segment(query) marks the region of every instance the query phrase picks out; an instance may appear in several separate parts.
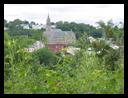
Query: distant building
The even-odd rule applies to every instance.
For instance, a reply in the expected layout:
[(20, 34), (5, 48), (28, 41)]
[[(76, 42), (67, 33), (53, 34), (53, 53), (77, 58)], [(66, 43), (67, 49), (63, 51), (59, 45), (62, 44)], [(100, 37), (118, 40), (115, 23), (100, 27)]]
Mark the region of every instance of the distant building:
[(32, 52), (37, 50), (41, 48), (44, 48), (46, 46), (40, 41), (36, 41), (35, 43), (28, 48), (24, 48), (29, 52)]
[(21, 24), (20, 26), (24, 27), (22, 28), (25, 29), (30, 29), (28, 24)]
[(56, 29), (54, 25), (54, 28), (51, 27), (51, 24), (49, 15), (48, 14), (46, 25), (46, 31), (44, 33), (45, 37), (46, 36), (48, 44), (48, 49), (52, 50), (52, 51), (56, 52), (60, 50), (68, 45), (72, 43), (76, 40), (74, 32), (70, 31), (63, 31), (60, 29)]
[(24, 30), (25, 29), (35, 29), (35, 30), (39, 29), (44, 28), (44, 25), (40, 24), (42, 25), (37, 24), (33, 24), (32, 23), (31, 28), (30, 28), (29, 24), (22, 24), (19, 26), (22, 26)]
[(43, 27), (45, 26), (41, 25), (35, 24), (37, 25), (32, 25), (32, 29), (38, 29), (45, 28)]
[(7, 31), (9, 29), (6, 27), (4, 27), (4, 31)]

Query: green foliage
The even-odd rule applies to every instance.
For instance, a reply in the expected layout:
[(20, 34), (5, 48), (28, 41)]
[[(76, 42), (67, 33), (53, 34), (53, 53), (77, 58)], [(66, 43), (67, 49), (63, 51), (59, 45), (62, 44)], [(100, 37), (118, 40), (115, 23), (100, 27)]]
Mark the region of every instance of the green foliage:
[(105, 65), (106, 63), (107, 67), (106, 65), (107, 69), (109, 69), (113, 71), (119, 68), (119, 63), (120, 55), (119, 50), (112, 50), (112, 49), (109, 51), (108, 52), (104, 57)]
[[(82, 51), (83, 56), (81, 53), (77, 53), (78, 57), (79, 58), (67, 55), (63, 58), (63, 62), (54, 66), (56, 68), (49, 69), (49, 67), (45, 66), (34, 65), (34, 62), (32, 61), (28, 63), (24, 60), (20, 61), (22, 62), (20, 63), (17, 62), (15, 72), (16, 70), (14, 84), (13, 85), (12, 80), (5, 80), (5, 93), (19, 93), (26, 94), (24, 93), (45, 94), (57, 94), (55, 93), (62, 94), (82, 94), (93, 93), (97, 94), (102, 93), (124, 93), (123, 90), (124, 87), (123, 82), (123, 67), (121, 64), (120, 70), (118, 70), (112, 73), (111, 71), (107, 71), (104, 67), (103, 65), (104, 63), (99, 62), (99, 58), (96, 56), (90, 56), (84, 51)], [(77, 64), (76, 68), (73, 64)], [(79, 59), (80, 55), (82, 57)], [(20, 52), (23, 53), (23, 51)], [(78, 63), (79, 61), (79, 65)], [(13, 90), (12, 88), (13, 86)]]
[(66, 22), (58, 21), (60, 22), (56, 22), (56, 27), (65, 31), (70, 31), (71, 29), (74, 33), (75, 31), (76, 37), (78, 40), (81, 36), (82, 38), (83, 33), (86, 32), (87, 32), (88, 35), (95, 37), (102, 37), (102, 30), (101, 29), (97, 29), (94, 27), (88, 24), (80, 23), (79, 24), (74, 22), (68, 23), (70, 22)]
[(122, 52), (118, 49), (112, 49), (106, 42), (102, 40), (103, 41), (99, 40), (98, 40), (94, 42), (93, 41), (92, 45), (96, 52), (100, 51), (100, 53), (96, 55), (102, 60), (104, 60), (105, 68), (113, 71), (119, 68), (119, 63), (118, 65), (120, 57), (120, 52)]
[(9, 36), (8, 32), (4, 32), (4, 41), (10, 40), (10, 36)]
[(33, 22), (32, 21), (29, 25), (29, 22), (25, 20), (26, 21), (23, 21), (19, 19), (15, 19), (14, 21), (11, 21), (7, 23), (7, 22), (5, 19), (4, 22), (5, 25), (8, 29), (9, 34), (11, 37), (20, 36), (26, 37), (29, 38), (27, 37), (37, 40), (41, 40), (42, 38), (42, 31), (43, 33), (44, 29), (36, 30), (31, 29), (33, 28), (29, 29), (25, 29), (20, 25), (24, 25), (22, 24), (27, 25), (31, 27), (32, 24), (36, 24)]
[(28, 46), (33, 44), (36, 40), (31, 38), (21, 37), (14, 37), (14, 39), (21, 45), (18, 47), (23, 48), (29, 47)]
[[(104, 41), (97, 41), (91, 45), (86, 39), (88, 35), (82, 35), (79, 40), (77, 40), (76, 46), (80, 47), (82, 49), (74, 55), (75, 56), (71, 55), (65, 53), (65, 52), (54, 53), (50, 51), (46, 48), (40, 49), (32, 53), (30, 53), (24, 50), (24, 48), (30, 45), (34, 42), (36, 38), (34, 36), (30, 38), (19, 37), (19, 36), (11, 38), (7, 32), (4, 32), (4, 86), (4, 90), (5, 94), (123, 94), (124, 92), (124, 52), (123, 48), (116, 50), (111, 49)], [(88, 47), (92, 47), (95, 51), (95, 52), (103, 50), (101, 51), (102, 55), (92, 54), (91, 55), (86, 51)], [(123, 30), (119, 31), (122, 33), (120, 36), (124, 35), (123, 34)], [(120, 45), (123, 45), (123, 42), (120, 42)], [(122, 39), (118, 39), (118, 35), (117, 37), (118, 41)], [(72, 25), (76, 25), (73, 22)], [(117, 30), (114, 31), (118, 31), (118, 27)], [(115, 36), (115, 34), (112, 35)], [(114, 32), (113, 28), (112, 29)]]
[(33, 55), (34, 56), (35, 54), (35, 58), (37, 58), (39, 60), (40, 64), (49, 65), (53, 64), (51, 65), (53, 65), (57, 63), (57, 57), (54, 53), (50, 51), (46, 48), (42, 48), (44, 49), (40, 49), (34, 52)]
[[(103, 33), (104, 35), (104, 37), (109, 38), (114, 38), (116, 42), (117, 40), (120, 41), (118, 39), (122, 38), (120, 37), (123, 36), (123, 32), (124, 34), (123, 30), (123, 26), (120, 28), (117, 27), (117, 24), (115, 27), (114, 25), (112, 21), (113, 20), (109, 20), (106, 24), (102, 21), (97, 22), (102, 30), (104, 31), (101, 31), (105, 33)], [(123, 24), (122, 23), (122, 25), (123, 25)]]
[(100, 31), (94, 31), (96, 32), (91, 32), (93, 33), (89, 34), (95, 38), (101, 38), (102, 36), (102, 32)]
[(87, 49), (90, 45), (88, 40), (87, 39), (88, 36), (87, 33), (84, 33), (82, 37), (81, 37), (75, 42), (75, 46), (80, 48), (83, 49)]

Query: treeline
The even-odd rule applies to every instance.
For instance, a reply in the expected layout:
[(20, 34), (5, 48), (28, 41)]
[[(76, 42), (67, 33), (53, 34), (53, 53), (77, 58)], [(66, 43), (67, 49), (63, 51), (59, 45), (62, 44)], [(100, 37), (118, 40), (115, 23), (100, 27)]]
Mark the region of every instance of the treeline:
[[(71, 31), (75, 32), (76, 36), (77, 39), (81, 37), (81, 36), (84, 32), (88, 33), (88, 35), (95, 37), (102, 37), (102, 31), (101, 29), (97, 29), (94, 27), (88, 24), (80, 23), (70, 22), (72, 23), (66, 22), (58, 21), (60, 22), (53, 23), (55, 22), (51, 22), (52, 25), (56, 25), (56, 28), (58, 28), (64, 31), (68, 31), (73, 30)], [(25, 21), (27, 20), (23, 21), (19, 19), (16, 19), (13, 21), (6, 22), (8, 21), (4, 19), (4, 27), (7, 27), (8, 29), (9, 34), (10, 32), (10, 36), (18, 36), (16, 35), (20, 36), (22, 35), (29, 36), (29, 37), (33, 35), (34, 33), (35, 35), (35, 31), (37, 31), (37, 30), (34, 30), (32, 29), (32, 25), (38, 24), (32, 21), (32, 22)], [(27, 25), (28, 25), (30, 29), (24, 29), (22, 25), (21, 27), (22, 24)], [(39, 29), (38, 31), (42, 31), (42, 33), (45, 29), (43, 28), (41, 29)]]
[[(20, 37), (18, 36), (22, 37), (20, 36), (32, 38), (38, 40), (40, 40), (42, 35), (43, 30), (44, 31), (43, 27), (42, 29), (32, 29), (32, 27), (33, 24), (37, 24), (35, 22), (31, 22), (29, 23), (28, 21), (24, 21), (17, 19), (16, 19), (13, 21), (7, 22), (7, 20), (4, 20), (4, 27), (8, 28), (7, 29), (6, 31), (8, 32), (11, 37)], [(23, 25), (28, 26), (30, 28), (31, 28), (31, 29), (28, 29), (23, 28), (22, 24)]]
[(66, 22), (58, 21), (60, 22), (56, 22), (56, 28), (63, 29), (61, 30), (67, 31), (68, 29), (68, 31), (72, 30), (74, 33), (75, 31), (76, 37), (78, 40), (85, 31), (88, 35), (98, 38), (96, 37), (102, 37), (103, 34), (102, 29), (97, 29), (97, 28), (93, 26), (88, 24), (81, 23), (69, 22), (71, 23), (67, 22)]
[[(51, 22), (51, 25), (53, 25), (57, 26), (55, 27), (64, 31), (73, 31), (75, 34), (77, 39), (78, 39), (85, 33), (89, 36), (93, 36), (95, 38), (99, 38), (107, 36), (107, 35), (104, 34), (109, 31), (111, 34), (108, 35), (113, 36), (112, 34), (115, 34), (111, 32), (117, 32), (119, 33), (114, 35), (114, 36), (116, 35), (117, 37), (121, 36), (120, 29), (122, 32), (123, 28), (123, 23), (120, 22), (118, 25), (115, 25), (113, 24), (112, 20), (111, 20), (106, 23), (105, 23), (102, 21), (97, 22), (99, 25), (100, 23), (103, 28), (98, 28), (88, 24), (81, 23), (69, 22), (66, 21), (62, 22), (64, 21), (59, 21), (55, 23), (53, 22)], [(45, 32), (45, 28), (41, 27), (43, 28), (37, 30), (36, 29), (32, 29), (32, 25), (36, 25), (37, 24), (38, 26), (38, 23), (32, 22), (34, 21), (30, 22), (29, 22), (25, 20), (26, 21), (19, 20), (21, 19), (16, 19), (13, 21), (6, 22), (8, 21), (4, 19), (4, 27), (7, 27), (8, 28), (7, 32), (9, 32), (10, 36), (24, 36), (24, 35), (28, 37), (34, 37), (34, 39), (39, 39), (37, 40), (41, 39), (41, 35), (44, 30)], [(27, 25), (28, 25), (30, 29), (26, 29), (21, 26), (22, 24)], [(106, 31), (103, 29), (107, 23), (109, 25), (107, 26), (106, 27)], [(120, 28), (117, 26), (120, 25), (122, 25), (122, 27)], [(114, 27), (113, 28), (114, 31), (111, 31), (113, 30), (109, 27)]]

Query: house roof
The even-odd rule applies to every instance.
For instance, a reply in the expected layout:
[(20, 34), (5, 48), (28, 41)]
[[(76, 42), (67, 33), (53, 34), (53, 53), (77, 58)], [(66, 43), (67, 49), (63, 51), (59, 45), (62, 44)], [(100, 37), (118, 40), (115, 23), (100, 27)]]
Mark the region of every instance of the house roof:
[(49, 44), (67, 44), (72, 43), (75, 39), (75, 34), (71, 31), (63, 31), (60, 29), (53, 28), (55, 29), (51, 28), (50, 18), (49, 15), (48, 15), (46, 23), (46, 32), (44, 34), (47, 38), (48, 45)]
[(63, 31), (60, 29), (51, 29), (50, 31), (46, 31), (45, 34), (47, 38), (47, 40), (49, 44), (68, 44), (74, 41), (75, 39), (75, 34), (71, 31)]
[(41, 48), (44, 48), (45, 46), (41, 41), (37, 41), (30, 46), (28, 47), (30, 48), (25, 48), (28, 52), (32, 52)]

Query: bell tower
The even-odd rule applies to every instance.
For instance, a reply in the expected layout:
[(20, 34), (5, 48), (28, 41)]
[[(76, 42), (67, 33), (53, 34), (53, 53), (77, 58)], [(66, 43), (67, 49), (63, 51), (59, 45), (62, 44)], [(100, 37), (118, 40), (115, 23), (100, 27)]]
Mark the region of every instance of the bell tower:
[(46, 31), (50, 31), (51, 29), (51, 24), (49, 14), (48, 15), (46, 23)]

